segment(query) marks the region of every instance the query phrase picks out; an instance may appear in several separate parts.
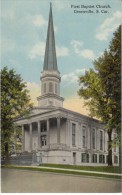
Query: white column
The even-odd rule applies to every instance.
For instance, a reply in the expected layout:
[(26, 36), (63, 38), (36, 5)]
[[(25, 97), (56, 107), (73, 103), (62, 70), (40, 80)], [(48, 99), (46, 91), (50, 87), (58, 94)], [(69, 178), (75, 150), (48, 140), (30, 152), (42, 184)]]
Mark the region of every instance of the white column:
[(57, 120), (57, 143), (60, 144), (60, 117), (58, 117)]
[(104, 141), (103, 142), (103, 149), (105, 153), (105, 129), (103, 132)]
[(89, 148), (91, 153), (91, 147), (92, 149), (91, 145), (92, 141), (91, 143), (91, 132), (92, 128), (91, 125), (88, 125), (88, 150)]
[(22, 152), (26, 151), (25, 150), (25, 136), (24, 125), (22, 125)]
[(32, 123), (30, 123), (29, 127), (30, 125), (30, 151), (32, 151)]
[(100, 137), (99, 130), (100, 129), (96, 128), (96, 138), (97, 136), (96, 143), (96, 148), (99, 152), (100, 148)]
[(99, 163), (99, 154), (97, 154), (97, 163)]
[(66, 128), (66, 145), (69, 146), (70, 146), (70, 121), (71, 120), (67, 119)]
[(50, 138), (49, 125), (49, 119), (47, 119), (47, 146), (49, 146), (50, 142)]
[(86, 149), (89, 149), (89, 137), (88, 139), (89, 132), (89, 128), (90, 127), (86, 126)]
[(37, 125), (38, 123), (38, 149), (40, 149), (40, 129), (41, 131), (40, 126), (40, 121), (38, 121)]

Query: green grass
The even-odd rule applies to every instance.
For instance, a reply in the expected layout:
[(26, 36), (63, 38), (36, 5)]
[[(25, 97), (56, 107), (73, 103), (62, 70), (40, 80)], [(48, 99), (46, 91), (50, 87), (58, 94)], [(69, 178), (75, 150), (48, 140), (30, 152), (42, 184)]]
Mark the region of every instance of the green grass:
[(116, 173), (121, 173), (121, 170), (119, 166), (114, 167), (116, 166), (109, 167), (107, 166), (83, 166), (71, 165), (67, 165), (53, 164), (42, 164), (39, 166), (51, 167), (58, 168), (73, 169), (80, 170), (95, 171), (101, 172)]
[(106, 178), (117, 179), (121, 179), (121, 176), (105, 175), (104, 176), (101, 172), (101, 174), (91, 173), (84, 173), (71, 171), (61, 170), (53, 170), (49, 168), (50, 169), (44, 169), (46, 168), (41, 169), (38, 167), (23, 167), (25, 166), (21, 167), (21, 166), (8, 165), (6, 166), (2, 166), (2, 168), (16, 169), (23, 170), (39, 171), (42, 172), (48, 172), (55, 173), (66, 174), (70, 175), (68, 174), (85, 176), (100, 177)]

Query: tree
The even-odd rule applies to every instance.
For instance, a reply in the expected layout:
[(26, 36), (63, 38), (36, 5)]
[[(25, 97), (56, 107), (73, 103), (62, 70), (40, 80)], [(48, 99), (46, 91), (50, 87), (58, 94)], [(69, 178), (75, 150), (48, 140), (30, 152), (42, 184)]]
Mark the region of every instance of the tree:
[(17, 115), (22, 115), (27, 113), (30, 107), (32, 107), (32, 105), (30, 102), (30, 97), (28, 93), (29, 92), (26, 88), (26, 83), (21, 79), (20, 75), (16, 74), (16, 73), (13, 69), (9, 70), (7, 69), (9, 68), (5, 67), (1, 70), (1, 121), (2, 119), (1, 126), (1, 141), (2, 155), (4, 155), (6, 160), (6, 164), (7, 162), (8, 164), (10, 151), (11, 146), (12, 138), (14, 131), (14, 120)]
[[(105, 50), (103, 55), (93, 62), (94, 66), (94, 69), (91, 69), (85, 73), (85, 76), (81, 76), (79, 79), (79, 83), (81, 86), (80, 90), (78, 92), (79, 96), (83, 97), (87, 100), (86, 103), (89, 107), (91, 115), (100, 119), (106, 124), (106, 127), (108, 135), (108, 165), (112, 165), (112, 132), (114, 128), (115, 128), (119, 136), (120, 135), (121, 117), (121, 28), (119, 25), (119, 27), (115, 33), (113, 38), (109, 46), (109, 47), (108, 51)], [(118, 135), (119, 141), (120, 139)]]

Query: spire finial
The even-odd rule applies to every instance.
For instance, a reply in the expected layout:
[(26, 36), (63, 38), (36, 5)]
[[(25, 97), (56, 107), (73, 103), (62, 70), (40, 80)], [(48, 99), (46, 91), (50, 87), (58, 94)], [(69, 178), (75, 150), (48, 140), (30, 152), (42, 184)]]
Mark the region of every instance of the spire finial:
[(50, 8), (52, 8), (52, 3), (50, 1)]

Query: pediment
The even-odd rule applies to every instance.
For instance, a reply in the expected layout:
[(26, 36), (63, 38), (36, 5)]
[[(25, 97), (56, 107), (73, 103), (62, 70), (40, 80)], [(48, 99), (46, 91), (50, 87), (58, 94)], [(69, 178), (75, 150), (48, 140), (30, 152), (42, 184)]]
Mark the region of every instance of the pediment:
[(55, 109), (56, 108), (51, 106), (49, 107), (34, 107), (29, 110), (28, 114), (21, 116), (16, 117), (15, 121), (16, 120), (19, 120), (28, 118), (32, 116), (47, 112)]

